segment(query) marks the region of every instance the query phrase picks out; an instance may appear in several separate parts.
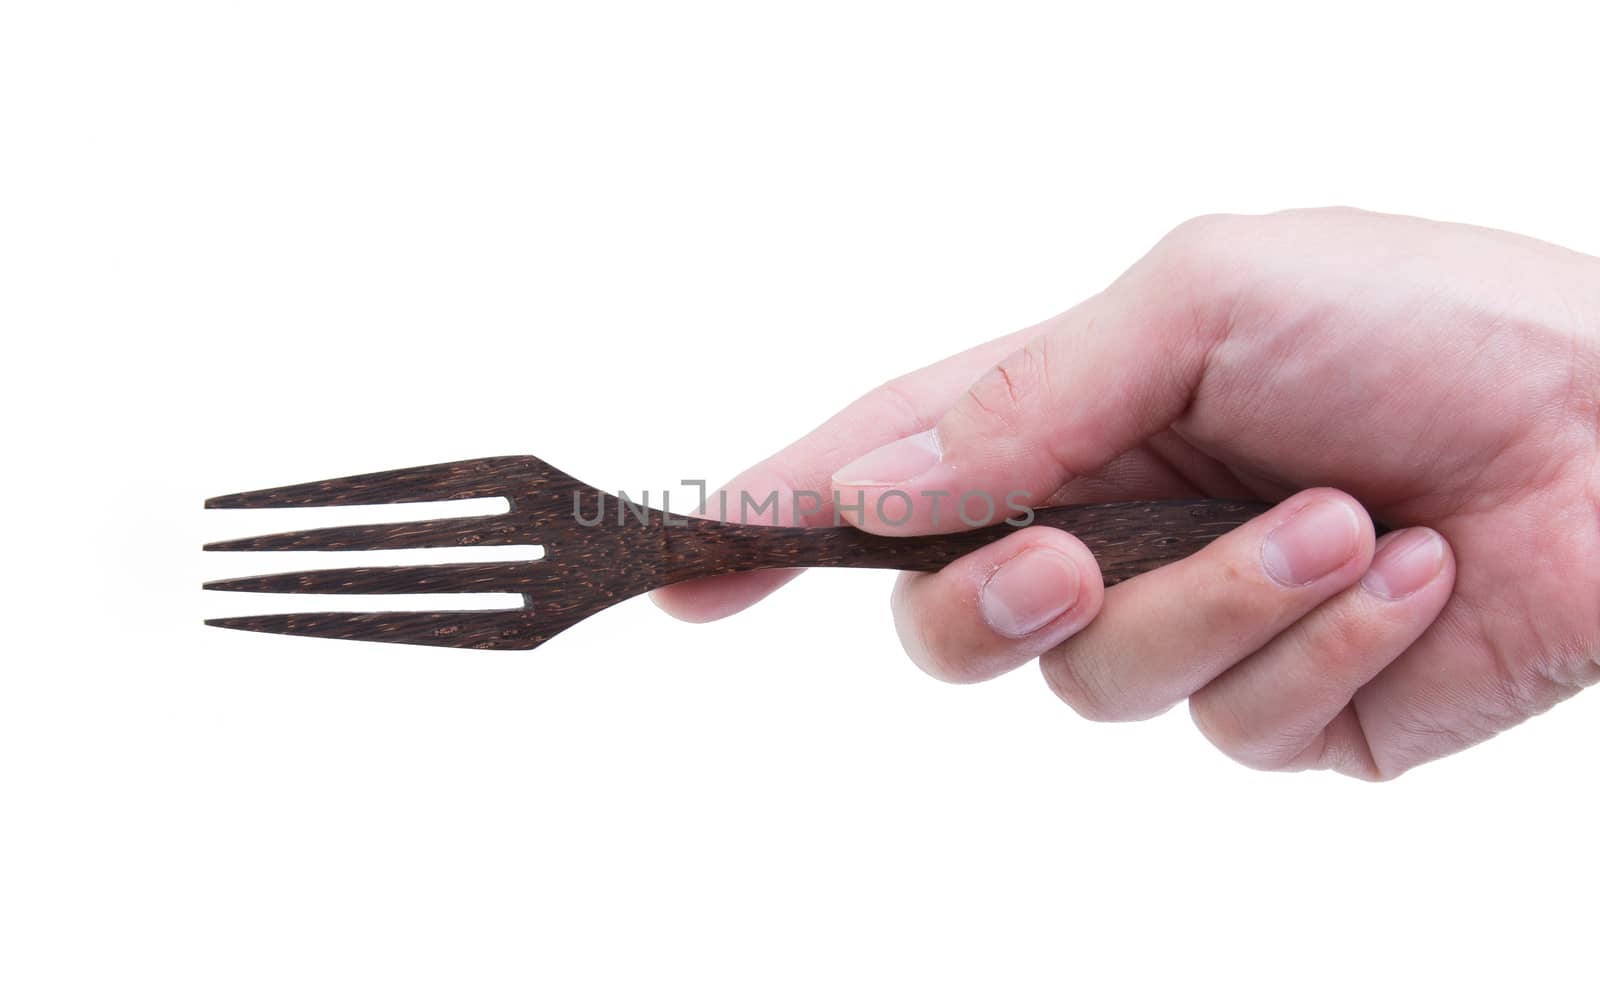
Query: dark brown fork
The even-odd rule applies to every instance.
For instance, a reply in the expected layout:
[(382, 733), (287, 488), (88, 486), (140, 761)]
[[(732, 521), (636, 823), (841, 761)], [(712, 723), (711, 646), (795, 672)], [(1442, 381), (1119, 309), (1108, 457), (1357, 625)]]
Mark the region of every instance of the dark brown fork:
[[(506, 456), (403, 469), (211, 498), (206, 508), (266, 508), (430, 502), (501, 497), (510, 502), (507, 514), (339, 527), (237, 539), (205, 545), (207, 551), (345, 551), (467, 546), (539, 545), (545, 554), (533, 561), (356, 567), (245, 577), (206, 583), (206, 590), (326, 594), (512, 593), (524, 598), (519, 608), (492, 611), (334, 612), (208, 619), (208, 625), (292, 635), (487, 649), (531, 649), (592, 614), (658, 587), (717, 574), (773, 568), (822, 567), (882, 568), (930, 572), (1016, 529), (1004, 523), (953, 534), (911, 537), (876, 536), (848, 527), (796, 527), (740, 524), (674, 515), (590, 487), (532, 456)], [(1070, 531), (1094, 551), (1108, 586), (1181, 558), (1267, 509), (1265, 504), (1215, 500), (1161, 500), (1037, 508), (1032, 522)]]

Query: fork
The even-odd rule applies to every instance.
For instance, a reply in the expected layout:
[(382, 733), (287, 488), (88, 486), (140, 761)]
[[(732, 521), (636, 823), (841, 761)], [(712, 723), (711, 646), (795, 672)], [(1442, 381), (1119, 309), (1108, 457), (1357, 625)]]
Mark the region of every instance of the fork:
[[(906, 537), (874, 536), (850, 526), (814, 527), (755, 525), (679, 516), (590, 487), (531, 455), (443, 463), (215, 497), (205, 501), (207, 509), (305, 507), (430, 502), (502, 497), (510, 504), (504, 514), (335, 527), (235, 539), (204, 545), (206, 551), (354, 551), (470, 546), (539, 545), (544, 555), (530, 561), (353, 567), (235, 578), (205, 583), (206, 590), (341, 595), (504, 593), (522, 595), (522, 606), (500, 610), (300, 613), (210, 619), (208, 626), (313, 637), (484, 649), (532, 649), (580, 621), (629, 598), (674, 583), (732, 572), (801, 567), (849, 567), (931, 572), (1015, 529), (1004, 523), (951, 534)], [(1120, 502), (1037, 508), (1032, 523), (1067, 530), (1094, 552), (1108, 586), (1181, 558), (1267, 509), (1260, 503), (1203, 499)], [(597, 500), (595, 524), (579, 501)]]

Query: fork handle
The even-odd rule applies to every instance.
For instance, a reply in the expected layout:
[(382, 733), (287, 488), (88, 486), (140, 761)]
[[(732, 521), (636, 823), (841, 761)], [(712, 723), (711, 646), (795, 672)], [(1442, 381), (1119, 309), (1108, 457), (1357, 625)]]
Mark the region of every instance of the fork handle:
[[(818, 527), (779, 527), (691, 521), (692, 545), (669, 531), (669, 547), (676, 552), (688, 544), (699, 562), (671, 564), (686, 575), (672, 580), (745, 570), (804, 567), (848, 567), (933, 572), (1019, 528), (1005, 523), (948, 534), (921, 536), (886, 536), (866, 533), (852, 526)], [(1191, 499), (1102, 503), (1036, 508), (1031, 524), (1059, 528), (1080, 538), (1095, 556), (1108, 586), (1191, 555), (1208, 543), (1269, 509), (1268, 504), (1210, 499)]]

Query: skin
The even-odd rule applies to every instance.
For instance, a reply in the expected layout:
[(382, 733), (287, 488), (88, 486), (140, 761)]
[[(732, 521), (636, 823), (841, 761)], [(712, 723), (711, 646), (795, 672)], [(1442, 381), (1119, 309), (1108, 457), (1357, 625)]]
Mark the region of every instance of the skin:
[[(933, 574), (903, 574), (893, 593), (894, 622), (913, 661), (949, 681), (982, 681), (1037, 659), (1051, 690), (1080, 714), (1095, 720), (1141, 720), (1186, 700), (1198, 728), (1224, 753), (1256, 769), (1324, 768), (1378, 781), (1495, 735), (1600, 680), (1600, 260), (1505, 232), (1337, 208), (1248, 217), (1203, 217), (1180, 226), (1102, 293), (1054, 318), (889, 382), (729, 484), (732, 489), (837, 492), (868, 505), (842, 517), (883, 535), (959, 529), (953, 513), (920, 506), (893, 528), (876, 520), (873, 501), (885, 490), (1027, 492), (1040, 504), (1186, 496), (1264, 499), (1277, 507), (1192, 557), (1106, 590), (1086, 547), (1057, 530), (1030, 526)], [(796, 574), (771, 570), (675, 586), (655, 596), (668, 613), (695, 622), (723, 617), (758, 601)], [(1398, 532), (1375, 544), (1370, 514)], [(1286, 555), (1312, 574), (1286, 577)], [(830, 508), (805, 520), (831, 523)]]

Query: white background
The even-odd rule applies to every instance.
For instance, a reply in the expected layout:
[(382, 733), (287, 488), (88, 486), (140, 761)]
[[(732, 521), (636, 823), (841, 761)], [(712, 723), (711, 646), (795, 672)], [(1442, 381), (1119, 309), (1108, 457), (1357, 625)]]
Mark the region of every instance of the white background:
[(1518, 5), (1009, 8), (343, 3), (19, 3), (0, 14), (0, 295), (6, 440), (4, 666), (0, 687), (0, 1000), (7, 1004), (1024, 1003), (1518, 1000), (1592, 1003), (1600, 705), (1586, 695), (1499, 739), (1385, 785), (1247, 772), (1210, 750), (1181, 710), (1144, 725), (1088, 725), (1055, 701), (1031, 668), (972, 689), (936, 685), (902, 657), (886, 614), (887, 572), (814, 573), (746, 615), (709, 627), (674, 624), (641, 598), (530, 653), (491, 654), (255, 636), (202, 628), (201, 617), (300, 607), (283, 599), (201, 594), (201, 580), (341, 558), (203, 556), (200, 543), (306, 519), (202, 511), (207, 495), (409, 464), (529, 451), (611, 490), (728, 478), (889, 376), (1059, 311), (1104, 285), (1174, 224), (1199, 213), (1342, 203), (1501, 227), (1600, 251), (1594, 26)]

